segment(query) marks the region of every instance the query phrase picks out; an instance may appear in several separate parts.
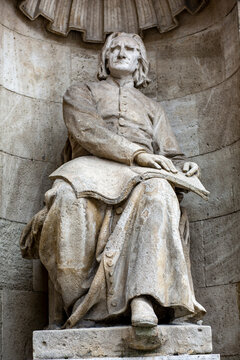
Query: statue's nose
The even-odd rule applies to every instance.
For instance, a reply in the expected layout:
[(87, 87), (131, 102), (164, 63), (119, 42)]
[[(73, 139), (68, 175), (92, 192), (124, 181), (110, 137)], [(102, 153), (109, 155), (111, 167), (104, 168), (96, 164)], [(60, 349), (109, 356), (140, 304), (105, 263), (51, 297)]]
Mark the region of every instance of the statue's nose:
[(122, 47), (121, 48), (118, 55), (120, 58), (125, 58), (126, 56), (125, 49), (126, 48)]

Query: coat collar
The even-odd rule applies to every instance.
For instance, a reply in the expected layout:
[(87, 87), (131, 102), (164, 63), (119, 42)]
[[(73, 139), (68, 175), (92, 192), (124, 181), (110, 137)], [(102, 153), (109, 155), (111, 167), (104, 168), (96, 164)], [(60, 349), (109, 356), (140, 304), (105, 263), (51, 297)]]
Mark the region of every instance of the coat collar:
[(121, 81), (121, 84), (120, 81), (116, 78), (114, 78), (110, 76), (108, 76), (108, 79), (107, 77), (106, 82), (113, 86), (122, 87), (134, 88), (134, 83), (133, 79), (128, 79), (125, 81)]

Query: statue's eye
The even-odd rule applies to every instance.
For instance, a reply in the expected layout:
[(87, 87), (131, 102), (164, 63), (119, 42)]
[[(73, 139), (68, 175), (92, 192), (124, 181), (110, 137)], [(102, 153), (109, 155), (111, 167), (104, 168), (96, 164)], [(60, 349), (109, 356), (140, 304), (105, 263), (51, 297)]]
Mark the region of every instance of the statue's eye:
[(126, 46), (126, 50), (129, 51), (134, 51), (134, 48), (129, 46)]
[(114, 46), (110, 48), (110, 51), (113, 52), (120, 49), (120, 46)]

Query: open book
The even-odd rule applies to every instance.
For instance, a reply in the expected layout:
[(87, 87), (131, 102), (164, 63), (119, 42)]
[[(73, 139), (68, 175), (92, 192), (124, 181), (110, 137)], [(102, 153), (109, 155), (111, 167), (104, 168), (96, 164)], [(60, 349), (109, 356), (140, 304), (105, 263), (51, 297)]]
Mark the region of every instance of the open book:
[(184, 173), (180, 171), (176, 174), (163, 170), (151, 168), (135, 166), (130, 166), (105, 159), (103, 159), (93, 156), (82, 156), (64, 164), (50, 175), (50, 179), (63, 179), (69, 183), (70, 183), (77, 197), (92, 197), (103, 201), (109, 204), (117, 204), (124, 200), (132, 190), (134, 186), (143, 181), (152, 178), (161, 178), (165, 179), (176, 186), (183, 189), (191, 191), (206, 199), (208, 198), (209, 193), (204, 187), (197, 176), (187, 177)]
[(174, 184), (178, 187), (187, 190), (191, 191), (197, 194), (203, 198), (203, 199), (208, 200), (208, 197), (210, 193), (205, 188), (197, 176), (194, 175), (190, 177), (187, 177), (186, 174), (179, 170), (177, 174), (175, 174), (167, 171), (163, 169), (159, 170), (159, 169), (150, 168), (136, 167), (131, 167), (134, 172), (141, 175), (143, 179), (149, 179), (147, 178), (157, 177), (165, 179)]

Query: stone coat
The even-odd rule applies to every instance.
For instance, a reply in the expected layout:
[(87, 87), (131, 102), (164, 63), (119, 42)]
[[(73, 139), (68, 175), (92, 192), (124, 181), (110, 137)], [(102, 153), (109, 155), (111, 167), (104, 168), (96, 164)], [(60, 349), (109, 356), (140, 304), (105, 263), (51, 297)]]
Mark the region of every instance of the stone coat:
[(92, 154), (104, 158), (127, 164), (131, 164), (137, 153), (143, 151), (147, 151), (151, 153), (160, 154), (171, 158), (182, 154), (162, 107), (158, 103), (147, 97), (133, 86), (133, 81), (128, 82), (121, 86), (114, 79), (110, 77), (104, 81), (90, 83), (83, 85), (74, 85), (67, 91), (64, 97), (63, 107), (64, 111), (64, 119), (69, 133), (69, 137), (72, 149), (72, 159), (82, 155)]
[[(175, 317), (186, 315), (200, 317), (206, 311), (195, 299), (192, 283), (188, 250), (188, 236), (183, 236), (184, 230), (180, 231), (182, 218), (178, 199), (172, 185), (164, 179), (154, 177), (143, 179), (133, 186), (127, 196), (114, 203), (104, 201), (104, 197), (91, 196), (85, 197), (78, 196), (64, 171), (72, 167), (62, 165), (61, 171), (56, 170), (55, 183), (45, 196), (46, 207), (44, 221), (41, 213), (41, 236), (37, 231), (39, 243), (39, 257), (46, 268), (57, 291), (61, 294), (65, 309), (69, 317), (65, 326), (74, 327), (83, 319), (100, 321), (128, 315), (131, 298), (142, 295), (149, 296), (154, 300), (156, 314), (161, 318), (162, 309), (167, 308), (175, 311)], [(120, 86), (111, 77), (105, 81), (73, 86), (65, 93), (63, 106), (65, 122), (68, 130), (71, 149), (71, 159), (82, 157), (88, 162), (89, 155), (95, 155), (96, 169), (105, 166), (103, 158), (128, 167), (133, 164), (136, 154), (145, 151), (164, 155), (173, 159), (182, 155), (162, 107), (133, 87), (133, 81)], [(24, 239), (31, 244), (31, 226)], [(79, 174), (79, 179), (82, 172), (79, 165)], [(110, 168), (109, 173), (110, 181), (112, 173)], [(99, 184), (97, 178), (95, 189)], [(38, 222), (36, 217), (33, 224)]]

